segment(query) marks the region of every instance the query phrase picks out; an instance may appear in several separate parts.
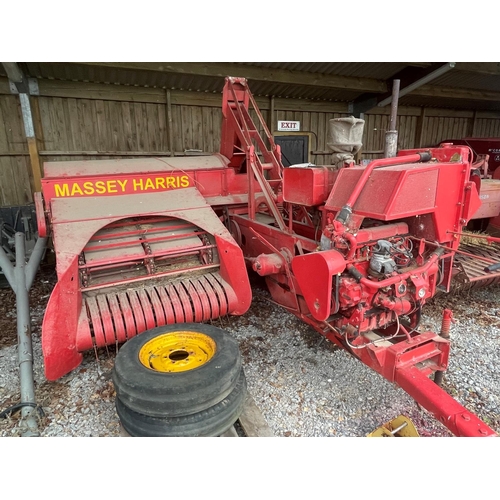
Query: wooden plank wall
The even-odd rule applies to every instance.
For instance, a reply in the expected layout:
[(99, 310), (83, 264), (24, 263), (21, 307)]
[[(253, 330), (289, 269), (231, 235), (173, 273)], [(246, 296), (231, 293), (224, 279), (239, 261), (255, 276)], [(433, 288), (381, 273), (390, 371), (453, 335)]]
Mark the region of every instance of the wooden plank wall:
[(22, 205), (32, 201), (32, 192), (30, 174), (28, 149), (23, 126), (20, 105), (18, 97), (13, 95), (0, 95), (0, 206), (17, 204)]
[(422, 140), (424, 147), (435, 145), (442, 141), (449, 139), (455, 139), (470, 136), (469, 132), (470, 128), (470, 118), (458, 117), (434, 116), (430, 116), (426, 118), (426, 124), (423, 130)]
[(38, 97), (43, 137), (43, 151), (82, 152), (86, 151), (121, 152), (132, 152), (167, 151), (167, 141), (165, 105), (153, 103), (130, 102), (52, 97)]
[(173, 142), (174, 150), (180, 152), (188, 150), (199, 150), (203, 152), (217, 152), (219, 147), (221, 133), (222, 119), (222, 113), (220, 109), (213, 107), (194, 106), (184, 105), (173, 105), (172, 109), (173, 123), (174, 127)]
[(500, 137), (500, 120), (484, 119), (477, 119), (474, 126), (474, 130), (472, 136), (483, 137)]
[[(40, 96), (33, 97), (35, 127), (42, 161), (78, 159), (102, 159), (156, 155), (169, 155), (170, 133), (175, 154), (183, 154), (190, 149), (207, 153), (218, 152), (222, 120), (221, 95), (173, 90), (170, 95), (172, 131), (169, 128), (167, 90), (74, 82), (45, 81), (39, 80)], [(489, 137), (500, 137), (500, 114), (445, 110), (413, 108), (399, 108), (397, 126), (400, 149), (432, 146), (446, 139), (468, 136)], [(10, 94), (5, 79), (0, 78), (0, 206), (19, 205), (32, 201), (32, 182), (30, 164), (18, 96)], [(297, 120), (301, 122), (301, 131), (311, 133), (311, 161), (316, 164), (331, 164), (331, 154), (326, 146), (330, 119), (348, 116), (346, 103), (324, 103), (287, 99), (276, 99), (273, 104), (275, 125), (278, 120)], [(362, 159), (381, 158), (389, 121), (388, 110), (376, 109), (365, 116)], [(266, 98), (256, 98), (261, 112), (267, 123), (272, 103)]]

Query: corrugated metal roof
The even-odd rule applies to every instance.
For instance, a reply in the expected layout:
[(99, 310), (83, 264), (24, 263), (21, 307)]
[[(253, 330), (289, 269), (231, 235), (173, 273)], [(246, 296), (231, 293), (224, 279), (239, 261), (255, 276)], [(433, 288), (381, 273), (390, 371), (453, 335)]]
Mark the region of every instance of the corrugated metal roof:
[(457, 71), (451, 70), (433, 81), (432, 84), (438, 86), (444, 86), (458, 88), (465, 88), (477, 90), (492, 91), (500, 91), (500, 75), (481, 74), (465, 71)]
[(106, 66), (95, 66), (73, 63), (25, 63), (28, 76), (38, 78), (116, 84), (150, 87), (221, 92), (224, 78), (207, 76), (200, 76), (185, 74), (126, 69)]
[(410, 94), (399, 99), (398, 104), (400, 106), (410, 106), (436, 108), (444, 108), (462, 110), (493, 111), (500, 111), (500, 102), (492, 101), (484, 101), (469, 99), (448, 98), (423, 96), (413, 96)]
[[(140, 70), (142, 71), (104, 66), (89, 66), (80, 64), (60, 63), (26, 63), (26, 71), (30, 77), (100, 83), (119, 84), (138, 86), (210, 92), (221, 92), (224, 84), (224, 77), (182, 74)], [(304, 98), (314, 100), (339, 101), (351, 101), (360, 95), (360, 91), (345, 89), (334, 89), (325, 87), (296, 85), (254, 80), (249, 77), (252, 93), (256, 96), (271, 96), (287, 98)], [(232, 75), (236, 76), (247, 76), (245, 75)]]
[(383, 63), (377, 62), (311, 62), (307, 63), (299, 62), (275, 62), (253, 63), (248, 62), (244, 63), (235, 63), (258, 67), (263, 67), (293, 71), (298, 71), (328, 75), (333, 75), (386, 80), (405, 68), (408, 63), (392, 62), (387, 62)]
[(312, 100), (339, 101), (352, 101), (360, 95), (360, 91), (345, 89), (334, 89), (322, 87), (271, 83), (258, 81), (249, 79), (249, 86), (253, 94), (257, 96), (271, 96), (287, 98), (304, 98)]
[[(434, 63), (376, 62), (243, 62), (235, 63), (235, 76), (247, 77), (253, 94), (257, 96), (270, 96), (301, 99), (350, 102), (361, 96), (363, 91), (348, 88), (346, 89), (318, 85), (295, 84), (284, 81), (288, 78), (276, 78), (274, 82), (267, 78), (260, 79), (255, 74), (255, 68), (295, 72), (306, 74), (346, 77), (384, 83), (390, 90), (392, 78), (408, 66), (428, 66)], [(42, 62), (29, 62), (20, 64), (29, 77), (86, 82), (104, 83), (146, 87), (165, 88), (220, 93), (224, 84), (224, 78), (220, 73), (220, 67), (217, 75), (190, 74), (186, 72), (141, 70), (109, 66), (89, 65), (80, 63)], [(434, 87), (438, 86), (468, 90), (500, 93), (500, 75), (481, 73), (454, 68), (426, 85)], [(400, 105), (435, 107), (446, 107), (460, 109), (498, 110), (500, 106), (496, 101), (481, 99), (479, 94), (472, 99), (432, 97), (410, 94), (400, 99)], [(248, 75), (241, 74), (245, 67), (249, 68)], [(0, 74), (5, 75), (3, 68), (0, 64)], [(229, 67), (231, 63), (222, 63)], [(162, 63), (168, 65), (174, 63)]]

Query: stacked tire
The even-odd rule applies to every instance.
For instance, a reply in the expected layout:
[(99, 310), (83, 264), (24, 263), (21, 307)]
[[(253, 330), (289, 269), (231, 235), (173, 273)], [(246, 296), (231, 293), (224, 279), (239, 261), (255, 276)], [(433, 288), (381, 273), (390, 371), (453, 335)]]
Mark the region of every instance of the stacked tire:
[(116, 410), (124, 430), (131, 436), (144, 437), (184, 437), (219, 436), (229, 429), (238, 419), (242, 412), (247, 394), (247, 385), (238, 344), (226, 331), (208, 324), (190, 323), (164, 326), (149, 330), (127, 341), (121, 348), (116, 357), (112, 377), (116, 393)]

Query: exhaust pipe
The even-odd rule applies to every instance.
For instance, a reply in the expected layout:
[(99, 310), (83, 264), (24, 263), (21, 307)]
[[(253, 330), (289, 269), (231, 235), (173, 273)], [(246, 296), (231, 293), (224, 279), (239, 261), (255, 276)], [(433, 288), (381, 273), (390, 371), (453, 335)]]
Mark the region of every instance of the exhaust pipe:
[(396, 156), (397, 152), (397, 147), (398, 133), (396, 129), (397, 112), (399, 95), (400, 84), (400, 80), (394, 80), (393, 83), (390, 121), (389, 128), (386, 132), (385, 141), (385, 147), (384, 154), (386, 158), (391, 158)]

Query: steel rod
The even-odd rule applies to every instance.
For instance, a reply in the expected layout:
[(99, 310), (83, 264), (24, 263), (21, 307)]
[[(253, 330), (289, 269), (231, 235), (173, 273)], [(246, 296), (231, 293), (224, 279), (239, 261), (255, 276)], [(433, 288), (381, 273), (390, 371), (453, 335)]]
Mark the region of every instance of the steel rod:
[(97, 290), (101, 290), (106, 288), (115, 287), (124, 284), (128, 285), (134, 283), (138, 283), (142, 281), (149, 281), (153, 278), (158, 281), (161, 278), (184, 274), (190, 272), (201, 271), (205, 271), (211, 269), (219, 269), (221, 265), (217, 264), (210, 264), (212, 265), (198, 266), (180, 270), (169, 271), (152, 275), (140, 276), (142, 277), (120, 280), (116, 280), (110, 283), (101, 284), (97, 285), (93, 285), (81, 288), (81, 291), (85, 292)]

